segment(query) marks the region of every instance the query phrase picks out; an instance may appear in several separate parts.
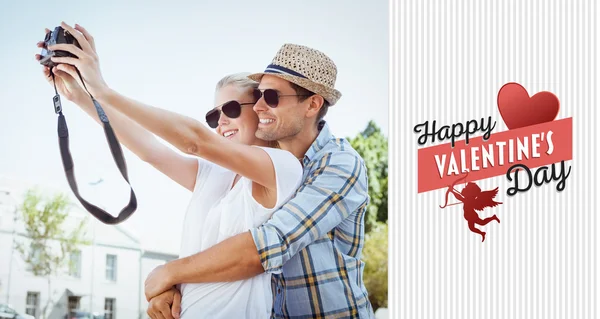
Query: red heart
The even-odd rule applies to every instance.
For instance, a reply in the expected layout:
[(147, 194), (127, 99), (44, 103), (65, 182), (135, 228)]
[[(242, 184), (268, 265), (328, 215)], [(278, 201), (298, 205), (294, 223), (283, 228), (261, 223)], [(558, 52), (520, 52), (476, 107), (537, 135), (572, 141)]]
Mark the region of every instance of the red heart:
[(506, 125), (510, 129), (515, 129), (547, 122), (553, 121), (559, 113), (559, 100), (554, 94), (545, 91), (535, 94), (531, 98), (524, 87), (517, 83), (507, 83), (499, 90), (497, 102), (500, 113)]

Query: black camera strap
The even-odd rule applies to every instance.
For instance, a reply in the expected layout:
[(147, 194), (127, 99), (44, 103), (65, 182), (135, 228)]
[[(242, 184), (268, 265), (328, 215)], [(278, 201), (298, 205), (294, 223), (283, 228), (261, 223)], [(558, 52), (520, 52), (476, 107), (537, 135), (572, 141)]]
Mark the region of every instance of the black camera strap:
[(134, 213), (137, 208), (137, 202), (135, 194), (129, 181), (126, 164), (120, 144), (116, 136), (102, 107), (88, 91), (78, 69), (77, 72), (86, 91), (90, 96), (96, 109), (98, 115), (103, 125), (105, 133), (113, 158), (123, 177), (131, 187), (130, 200), (127, 206), (123, 208), (116, 218), (102, 209), (90, 203), (80, 196), (74, 173), (74, 163), (69, 148), (69, 136), (68, 129), (65, 117), (62, 112), (62, 108), (59, 95), (56, 88), (55, 77), (54, 73), (50, 70), (52, 77), (56, 94), (53, 99), (55, 111), (58, 115), (58, 131), (60, 151), (64, 170), (69, 184), (74, 194), (87, 211), (103, 223), (112, 225), (121, 223), (127, 219)]

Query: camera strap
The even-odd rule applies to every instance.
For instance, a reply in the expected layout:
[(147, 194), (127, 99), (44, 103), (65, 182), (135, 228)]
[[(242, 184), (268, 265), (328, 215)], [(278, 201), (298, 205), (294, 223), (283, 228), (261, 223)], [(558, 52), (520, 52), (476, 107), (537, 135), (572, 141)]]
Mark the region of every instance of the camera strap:
[(79, 192), (77, 183), (75, 179), (73, 160), (69, 148), (69, 136), (68, 129), (65, 117), (62, 112), (62, 108), (59, 95), (56, 88), (55, 77), (54, 73), (50, 70), (52, 77), (56, 94), (53, 99), (55, 111), (58, 116), (58, 132), (60, 151), (64, 170), (70, 187), (77, 198), (87, 211), (103, 223), (112, 225), (121, 223), (127, 219), (134, 213), (137, 208), (137, 200), (128, 178), (128, 174), (126, 164), (120, 144), (116, 136), (102, 107), (88, 91), (78, 69), (77, 72), (86, 91), (90, 96), (96, 109), (98, 115), (103, 125), (105, 133), (113, 158), (123, 177), (131, 187), (130, 200), (127, 206), (123, 208), (117, 217), (115, 217), (107, 212), (83, 199)]

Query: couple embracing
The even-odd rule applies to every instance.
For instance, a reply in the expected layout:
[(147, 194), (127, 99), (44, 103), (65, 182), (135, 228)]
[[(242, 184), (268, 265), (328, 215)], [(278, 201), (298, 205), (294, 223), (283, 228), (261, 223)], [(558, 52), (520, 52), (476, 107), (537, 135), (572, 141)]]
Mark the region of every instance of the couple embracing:
[[(324, 118), (328, 109), (336, 104), (342, 93), (335, 89), (337, 69), (333, 61), (320, 51), (302, 45), (284, 44), (263, 72), (252, 74), (236, 74), (225, 76), (216, 85), (214, 107), (204, 116), (208, 127), (195, 119), (136, 101), (114, 91), (104, 82), (99, 68), (94, 39), (82, 26), (62, 24), (78, 41), (82, 49), (70, 44), (58, 44), (48, 49), (68, 51), (78, 57), (52, 57), (58, 66), (43, 71), (49, 83), (55, 82), (60, 94), (76, 104), (99, 122), (95, 108), (86, 90), (102, 105), (120, 142), (139, 157), (192, 193), (183, 224), (180, 258), (153, 269), (145, 282), (145, 294), (149, 304), (147, 313), (152, 318), (374, 318), (362, 277), (364, 266), (361, 257), (364, 240), (364, 218), (369, 201), (367, 174), (363, 160), (345, 139), (335, 138)], [(159, 141), (157, 135), (190, 157), (177, 153)]]

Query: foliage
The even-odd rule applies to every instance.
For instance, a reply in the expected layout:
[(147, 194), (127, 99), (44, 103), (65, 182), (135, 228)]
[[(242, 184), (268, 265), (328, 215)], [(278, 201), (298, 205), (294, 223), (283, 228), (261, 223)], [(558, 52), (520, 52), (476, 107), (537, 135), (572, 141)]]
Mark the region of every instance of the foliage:
[(347, 138), (354, 149), (361, 155), (365, 162), (367, 168), (368, 180), (368, 191), (370, 198), (370, 202), (365, 219), (366, 232), (370, 231), (377, 221), (386, 222), (388, 214), (387, 206), (388, 164), (388, 143), (387, 139), (382, 133), (379, 127), (371, 120), (365, 129), (353, 138)]
[(388, 203), (387, 199), (388, 189), (388, 141), (374, 121), (370, 121), (365, 129), (353, 138), (348, 138), (349, 142), (365, 161), (368, 177), (368, 190), (370, 201), (365, 218), (365, 245), (363, 251), (362, 260), (366, 263), (363, 276), (365, 285), (369, 294), (369, 299), (375, 311), (381, 307), (387, 307), (388, 299), (388, 229), (387, 221), (388, 213)]
[(381, 307), (387, 308), (388, 298), (388, 227), (387, 223), (377, 222), (373, 227), (371, 231), (366, 235), (365, 244), (363, 251), (363, 259), (366, 263), (364, 271), (364, 283), (369, 294), (369, 298), (374, 310)]
[(20, 208), (22, 221), (25, 227), (25, 237), (16, 244), (16, 248), (32, 273), (36, 276), (47, 278), (49, 292), (48, 301), (42, 312), (42, 316), (44, 319), (51, 302), (50, 293), (51, 277), (56, 276), (69, 265), (70, 255), (78, 250), (79, 245), (90, 244), (85, 238), (85, 220), (83, 220), (74, 227), (68, 227), (64, 224), (67, 220), (69, 209), (71, 205), (66, 196), (62, 194), (55, 195), (51, 198), (45, 198), (39, 191), (31, 189), (26, 193), (22, 204)]

